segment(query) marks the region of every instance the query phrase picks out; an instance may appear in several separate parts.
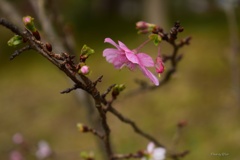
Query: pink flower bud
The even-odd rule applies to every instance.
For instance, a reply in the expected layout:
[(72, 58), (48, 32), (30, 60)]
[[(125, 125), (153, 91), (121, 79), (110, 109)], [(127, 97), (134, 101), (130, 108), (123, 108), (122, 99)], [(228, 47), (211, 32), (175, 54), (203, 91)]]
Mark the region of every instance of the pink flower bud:
[(142, 30), (149, 28), (148, 27), (148, 23), (143, 21), (140, 21), (136, 23), (136, 28)]
[(85, 65), (80, 68), (80, 73), (84, 74), (85, 75), (89, 73), (90, 71), (89, 72), (89, 67)]
[(156, 72), (160, 74), (164, 72), (165, 66), (164, 68), (164, 64), (161, 58), (161, 57), (158, 56), (156, 59), (155, 67), (156, 71)]
[(32, 32), (36, 32), (37, 30), (34, 24), (34, 18), (33, 18), (30, 16), (26, 16), (22, 18), (24, 24), (26, 28)]
[(29, 16), (25, 16), (27, 17), (23, 17), (23, 21), (25, 25), (26, 25), (32, 22), (33, 18)]

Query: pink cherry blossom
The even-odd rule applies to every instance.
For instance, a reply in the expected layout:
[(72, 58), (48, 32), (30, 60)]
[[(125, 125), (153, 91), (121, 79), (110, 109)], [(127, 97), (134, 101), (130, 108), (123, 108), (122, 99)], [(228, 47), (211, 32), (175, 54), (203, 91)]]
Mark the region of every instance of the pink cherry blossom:
[(109, 63), (112, 63), (116, 69), (120, 69), (124, 67), (125, 66), (129, 68), (131, 70), (136, 69), (134, 68), (139, 67), (140, 69), (146, 77), (148, 77), (154, 84), (158, 86), (159, 85), (159, 81), (156, 77), (156, 76), (151, 73), (146, 67), (154, 67), (154, 62), (152, 58), (148, 55), (144, 53), (137, 53), (137, 51), (135, 50), (131, 50), (124, 44), (120, 41), (119, 40), (117, 45), (111, 38), (106, 38), (104, 42), (107, 43), (109, 43), (116, 47), (116, 49), (114, 48), (108, 48), (103, 51), (103, 55)]

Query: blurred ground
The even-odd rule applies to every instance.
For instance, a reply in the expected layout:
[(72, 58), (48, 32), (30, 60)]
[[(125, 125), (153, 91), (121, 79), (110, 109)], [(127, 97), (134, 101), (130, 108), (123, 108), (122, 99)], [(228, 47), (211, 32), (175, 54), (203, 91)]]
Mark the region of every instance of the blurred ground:
[[(102, 56), (102, 50), (110, 45), (102, 43), (105, 37), (110, 37), (116, 40), (120, 40), (133, 49), (144, 40), (144, 36), (138, 36), (134, 28), (135, 21), (117, 20), (107, 23), (105, 19), (106, 26), (97, 20), (82, 24), (74, 17), (67, 15), (65, 19), (70, 21), (75, 18), (71, 23), (76, 34), (77, 46), (79, 51), (84, 43), (95, 49), (96, 54), (89, 59), (89, 64), (92, 70), (91, 78), (96, 79), (99, 75), (104, 75), (103, 82), (98, 86), (102, 92), (110, 85), (114, 83), (125, 83), (127, 88), (114, 105), (120, 112), (134, 120), (145, 130), (155, 136), (170, 148), (176, 129), (176, 123), (182, 120), (186, 120), (188, 124), (184, 130), (178, 146), (179, 152), (189, 148), (190, 153), (184, 160), (212, 160), (223, 159), (240, 160), (239, 150), (240, 146), (240, 134), (239, 123), (240, 111), (231, 91), (230, 67), (228, 59), (229, 43), (228, 26), (224, 15), (220, 10), (199, 15), (182, 14), (182, 18), (174, 12), (169, 20), (172, 24), (176, 20), (180, 20), (185, 30), (179, 38), (189, 35), (193, 37), (191, 45), (183, 48), (180, 52), (185, 54), (176, 73), (170, 83), (163, 87), (151, 92), (142, 93), (132, 97), (126, 97), (127, 93), (138, 86), (132, 81), (136, 78), (145, 79), (139, 71), (131, 72), (126, 69), (117, 72), (111, 64), (107, 63)], [(76, 128), (76, 123), (80, 122), (88, 124), (84, 108), (75, 98), (75, 93), (62, 95), (58, 92), (70, 87), (68, 80), (62, 73), (39, 55), (33, 52), (24, 53), (13, 61), (7, 59), (15, 49), (7, 47), (6, 41), (13, 35), (1, 27), (0, 52), (0, 127), (0, 159), (7, 159), (8, 153), (14, 146), (11, 140), (13, 133), (20, 132), (33, 146), (41, 139), (47, 140), (57, 154), (59, 159), (78, 159), (80, 151), (96, 150), (95, 142), (92, 135), (79, 133)], [(117, 152), (122, 153), (134, 152), (140, 149), (144, 149), (148, 142), (135, 134), (130, 127), (120, 122), (110, 114), (109, 121), (112, 128), (112, 141)], [(157, 49), (150, 45), (144, 51), (154, 55)], [(167, 44), (162, 43), (164, 53), (171, 52)], [(227, 153), (227, 156), (214, 156), (210, 153)]]

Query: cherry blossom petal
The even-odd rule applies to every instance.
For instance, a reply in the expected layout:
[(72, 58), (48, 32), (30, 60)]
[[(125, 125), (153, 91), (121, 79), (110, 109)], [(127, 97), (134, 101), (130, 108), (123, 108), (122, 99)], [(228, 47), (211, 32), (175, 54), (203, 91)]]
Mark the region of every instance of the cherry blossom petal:
[(134, 52), (130, 51), (132, 52), (125, 52), (126, 54), (127, 59), (133, 63), (141, 65), (140, 64), (140, 62), (136, 53), (135, 55)]
[(120, 47), (110, 38), (105, 38), (104, 43), (109, 43), (116, 47), (119, 51), (120, 49)]
[(129, 61), (127, 63), (126, 61), (126, 65), (130, 70), (134, 70), (135, 69), (137, 65)]
[(155, 145), (153, 142), (150, 142), (147, 147), (147, 151), (148, 153), (152, 153), (154, 151)]
[(103, 52), (103, 56), (107, 58), (106, 59), (109, 63), (113, 63), (113, 60), (119, 55), (121, 54), (119, 53), (120, 51), (116, 49), (108, 48), (109, 49), (105, 49)]
[(120, 41), (118, 41), (119, 46), (123, 51), (128, 52), (132, 52), (125, 44)]
[(154, 62), (152, 58), (148, 55), (144, 53), (138, 53), (137, 56), (140, 62), (140, 64), (146, 67), (153, 67), (154, 66)]
[(112, 62), (115, 68), (120, 69), (126, 65), (127, 65), (128, 61), (125, 56), (121, 55), (119, 55), (113, 59), (113, 62)]
[(166, 151), (164, 148), (155, 148), (152, 154), (154, 160), (164, 160)]
[(147, 77), (157, 86), (159, 85), (159, 81), (156, 76), (152, 74), (149, 70), (144, 67), (139, 65), (140, 68), (144, 75)]
[(118, 55), (116, 54), (121, 54), (121, 51), (118, 50), (113, 48), (108, 48), (103, 51), (103, 56), (106, 57), (109, 55), (114, 55), (112, 54)]

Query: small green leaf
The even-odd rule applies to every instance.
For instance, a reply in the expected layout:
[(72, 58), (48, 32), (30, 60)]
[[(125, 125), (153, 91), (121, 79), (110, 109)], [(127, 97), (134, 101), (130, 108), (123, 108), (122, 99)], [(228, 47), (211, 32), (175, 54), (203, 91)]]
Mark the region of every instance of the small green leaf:
[(18, 35), (14, 35), (7, 43), (8, 43), (8, 46), (11, 46), (15, 47), (20, 44), (24, 42), (23, 41), (22, 37)]
[(81, 55), (85, 55), (89, 56), (95, 52), (95, 51), (86, 45), (84, 45), (81, 50)]
[(156, 46), (160, 45), (158, 44), (161, 43), (162, 39), (161, 36), (160, 36), (156, 34), (151, 34), (150, 36), (149, 34), (149, 39), (153, 40), (154, 45)]

